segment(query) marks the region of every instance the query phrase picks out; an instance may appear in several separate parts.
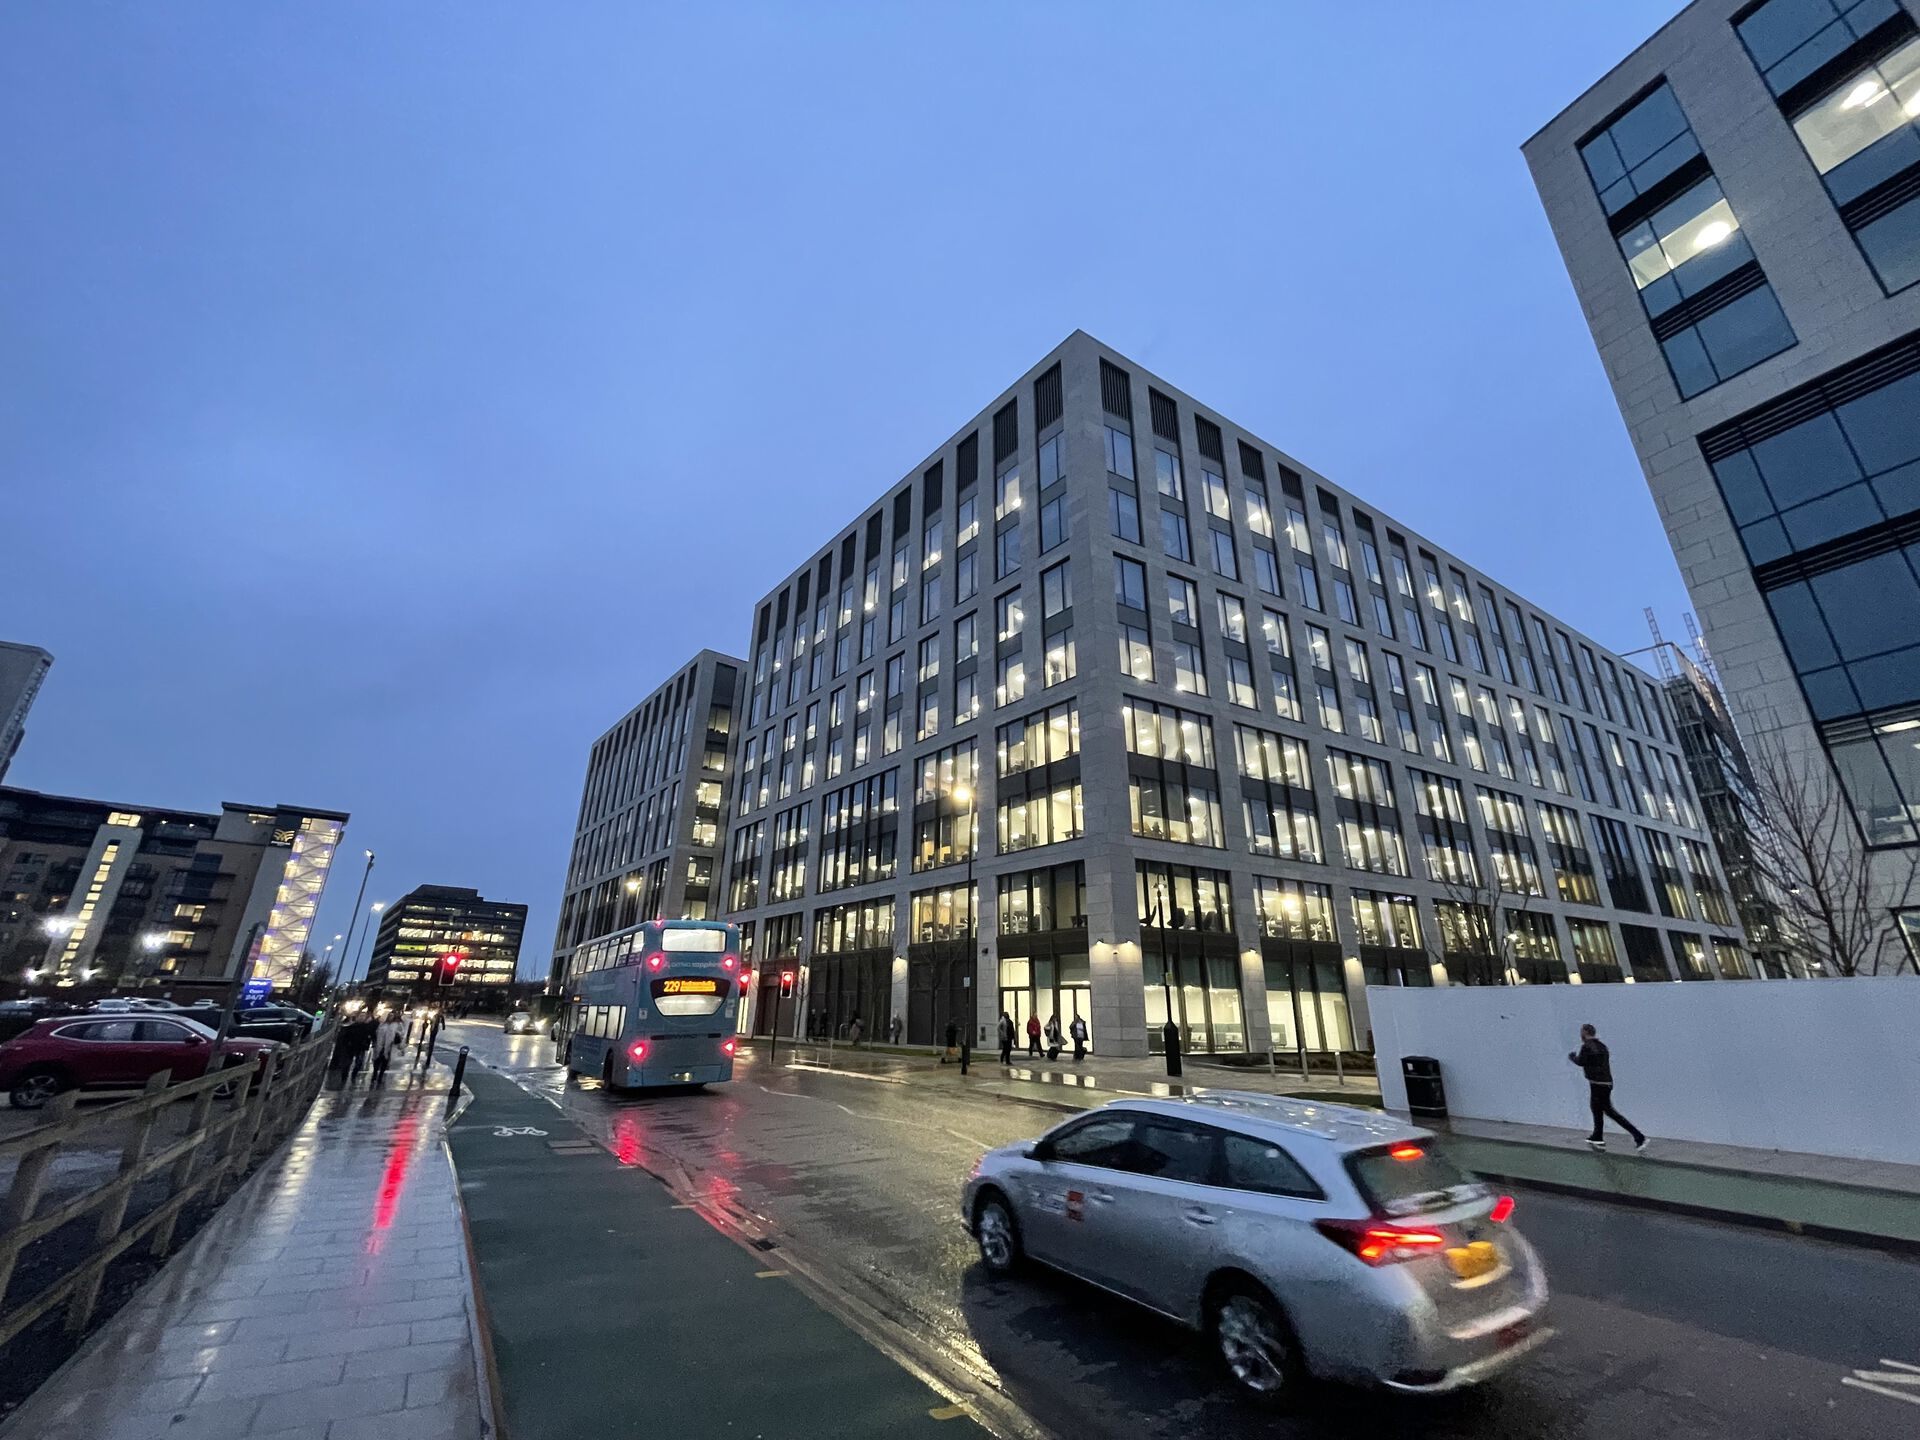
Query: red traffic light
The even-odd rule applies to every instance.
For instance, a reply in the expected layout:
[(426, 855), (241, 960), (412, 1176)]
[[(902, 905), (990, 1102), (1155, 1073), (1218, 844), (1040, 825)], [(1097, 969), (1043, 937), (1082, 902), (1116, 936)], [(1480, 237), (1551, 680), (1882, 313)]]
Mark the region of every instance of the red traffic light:
[(782, 998), (791, 998), (794, 992), (795, 972), (790, 970), (783, 970), (780, 974), (780, 994)]

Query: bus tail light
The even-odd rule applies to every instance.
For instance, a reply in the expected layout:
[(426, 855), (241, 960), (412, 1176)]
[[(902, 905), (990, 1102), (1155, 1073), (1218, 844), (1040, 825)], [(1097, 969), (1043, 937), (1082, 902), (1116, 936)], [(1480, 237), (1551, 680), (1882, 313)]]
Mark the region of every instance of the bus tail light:
[(724, 1039), (720, 1048), (724, 1054), (730, 1057), (736, 1053), (737, 1045), (737, 1038), (733, 1037), (729, 1037)]
[(648, 1052), (648, 1044), (646, 1040), (636, 1040), (629, 1045), (627, 1052), (631, 1061), (636, 1064), (643, 1063)]
[(732, 971), (736, 969), (739, 963), (736, 956), (728, 954), (723, 956), (721, 962), (723, 969), (728, 971)]
[(647, 956), (646, 963), (649, 968), (656, 971), (662, 969), (666, 963), (666, 957), (664, 953), (656, 952)]

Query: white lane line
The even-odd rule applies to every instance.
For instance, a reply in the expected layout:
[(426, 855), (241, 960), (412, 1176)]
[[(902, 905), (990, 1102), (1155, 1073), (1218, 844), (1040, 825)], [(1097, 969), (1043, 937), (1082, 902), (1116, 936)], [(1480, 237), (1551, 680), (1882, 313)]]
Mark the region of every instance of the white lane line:
[[(1920, 1366), (1882, 1357), (1880, 1364), (1888, 1368), (1884, 1370), (1856, 1369), (1852, 1374), (1842, 1377), (1841, 1383), (1889, 1398), (1920, 1406)], [(1904, 1387), (1899, 1389), (1887, 1388), (1890, 1386)]]

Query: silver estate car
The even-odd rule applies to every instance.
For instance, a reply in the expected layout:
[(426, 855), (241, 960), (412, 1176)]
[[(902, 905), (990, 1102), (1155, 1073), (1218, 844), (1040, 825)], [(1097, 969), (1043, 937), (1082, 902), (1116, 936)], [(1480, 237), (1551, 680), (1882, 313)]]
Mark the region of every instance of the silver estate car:
[(1373, 1110), (1211, 1089), (1182, 1098), (1121, 1100), (1073, 1118), (1039, 1138), (986, 1152), (965, 1184), (961, 1210), (988, 1272), (1004, 1276), (1029, 1257), (1171, 1316), (1209, 1336), (1234, 1383), (1254, 1398), (1276, 1403), (1292, 1396), (1307, 1376), (1374, 1384), (1409, 1392), (1441, 1392), (1478, 1382), (1545, 1341), (1546, 1279), (1533, 1249), (1509, 1222), (1514, 1204), (1436, 1152), (1431, 1134)]

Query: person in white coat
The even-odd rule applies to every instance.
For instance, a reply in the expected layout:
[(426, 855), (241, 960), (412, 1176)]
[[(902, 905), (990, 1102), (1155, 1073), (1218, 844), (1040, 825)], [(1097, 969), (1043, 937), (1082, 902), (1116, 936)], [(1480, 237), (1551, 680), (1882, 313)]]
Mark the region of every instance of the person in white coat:
[(397, 1016), (390, 1015), (379, 1023), (372, 1049), (372, 1084), (382, 1083), (393, 1056), (403, 1048), (405, 1039), (405, 1027)]

